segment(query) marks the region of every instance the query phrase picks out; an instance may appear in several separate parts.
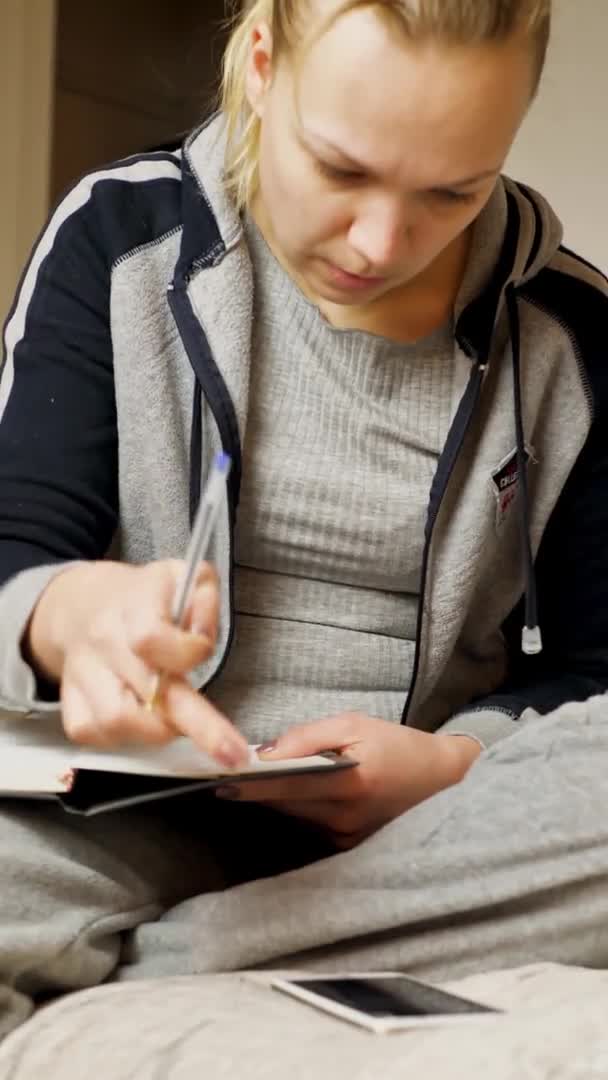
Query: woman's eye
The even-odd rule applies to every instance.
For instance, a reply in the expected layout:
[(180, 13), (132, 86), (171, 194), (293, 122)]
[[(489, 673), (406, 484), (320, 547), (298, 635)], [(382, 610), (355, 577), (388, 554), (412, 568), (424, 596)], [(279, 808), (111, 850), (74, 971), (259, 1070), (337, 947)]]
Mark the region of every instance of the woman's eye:
[(439, 201), (450, 204), (465, 204), (474, 202), (477, 197), (477, 193), (467, 193), (445, 189), (439, 189), (430, 193), (432, 197)]
[(361, 179), (363, 174), (354, 170), (343, 169), (323, 161), (315, 157), (315, 163), (318, 171), (326, 178), (338, 182), (354, 182)]

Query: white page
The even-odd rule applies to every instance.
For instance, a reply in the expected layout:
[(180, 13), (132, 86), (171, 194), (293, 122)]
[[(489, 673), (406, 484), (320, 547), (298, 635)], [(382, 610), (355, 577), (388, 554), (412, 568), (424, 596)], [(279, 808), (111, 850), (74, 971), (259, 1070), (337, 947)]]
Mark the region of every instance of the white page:
[(54, 714), (31, 718), (22, 714), (13, 714), (2, 711), (0, 715), (0, 790), (14, 794), (58, 793), (68, 791), (71, 785), (69, 757), (69, 745), (62, 733), (60, 718)]
[[(179, 737), (163, 747), (125, 747), (115, 751), (102, 751), (78, 749), (70, 757), (70, 764), (75, 768), (167, 777), (201, 778), (227, 774), (228, 770), (202, 751), (188, 738)], [(278, 770), (283, 771), (293, 768), (331, 767), (333, 763), (330, 759), (317, 755), (296, 759), (284, 759), (280, 761), (260, 761), (257, 757), (256, 746), (251, 745), (248, 764), (235, 772), (268, 774)]]
[[(29, 717), (4, 713), (0, 717), (0, 791), (47, 792), (69, 791), (69, 770), (82, 769), (164, 777), (201, 778), (228, 775), (227, 770), (197, 748), (189, 738), (179, 737), (163, 747), (130, 746), (115, 751), (83, 748), (70, 743), (62, 732), (60, 718), (54, 714)], [(255, 746), (250, 746), (250, 761), (242, 770), (234, 770), (234, 776), (241, 772), (267, 774), (281, 770), (332, 767), (333, 761), (320, 755), (271, 762), (258, 760)]]

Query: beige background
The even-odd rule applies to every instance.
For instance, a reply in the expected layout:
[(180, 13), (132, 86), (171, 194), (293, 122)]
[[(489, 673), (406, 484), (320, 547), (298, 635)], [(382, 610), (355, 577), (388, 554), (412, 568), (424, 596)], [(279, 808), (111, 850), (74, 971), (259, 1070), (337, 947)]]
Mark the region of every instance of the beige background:
[(608, 0), (554, 0), (555, 23), (548, 63), (540, 93), (519, 136), (508, 163), (508, 171), (544, 193), (552, 201), (566, 227), (566, 243), (608, 272)]
[[(0, 129), (4, 156), (0, 177), (0, 319), (4, 317), (30, 245), (44, 221), (49, 203), (81, 172), (113, 158), (158, 144), (192, 125), (206, 109), (215, 85), (221, 48), (222, 0), (88, 0), (0, 0)], [(566, 241), (608, 272), (608, 0), (555, 0), (555, 32), (542, 89), (508, 162), (508, 172), (545, 192), (566, 224)]]

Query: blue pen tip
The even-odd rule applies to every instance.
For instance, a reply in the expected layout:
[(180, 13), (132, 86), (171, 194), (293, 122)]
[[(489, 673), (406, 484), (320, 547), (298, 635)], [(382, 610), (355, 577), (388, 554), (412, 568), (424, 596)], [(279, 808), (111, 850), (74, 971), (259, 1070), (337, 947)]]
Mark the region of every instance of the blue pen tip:
[(224, 474), (229, 472), (231, 465), (231, 459), (230, 455), (224, 452), (220, 452), (216, 454), (214, 461), (214, 468)]

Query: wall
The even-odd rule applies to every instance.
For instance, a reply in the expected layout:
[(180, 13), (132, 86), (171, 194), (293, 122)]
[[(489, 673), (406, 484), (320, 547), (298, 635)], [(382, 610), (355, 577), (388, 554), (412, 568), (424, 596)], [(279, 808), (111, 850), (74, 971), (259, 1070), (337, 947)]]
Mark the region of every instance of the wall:
[[(193, 124), (206, 109), (216, 83), (224, 0), (183, 0), (177, 5), (155, 0), (0, 0), (0, 127), (4, 159), (0, 177), (0, 323), (6, 314), (18, 277), (33, 240), (45, 220), (49, 203), (81, 172), (113, 158), (161, 142)], [(608, 16), (608, 0), (554, 0), (556, 11), (554, 36), (542, 89), (508, 162), (508, 171), (546, 193), (565, 222), (567, 242), (608, 272)]]
[(55, 0), (0, 0), (0, 69), (2, 81), (0, 96), (0, 129), (2, 141), (2, 166), (0, 176), (0, 322), (2, 323), (12, 300), (16, 282), (33, 240), (43, 224), (47, 214), (53, 85)]
[(182, 0), (178, 5), (159, 0), (58, 0), (57, 53), (57, 76), (51, 193), (54, 200), (75, 177), (95, 166), (175, 138), (195, 124), (204, 113), (215, 88), (221, 48), (219, 43), (224, 0)]
[(35, 238), (44, 223), (50, 209), (67, 186), (87, 170), (114, 159), (174, 139), (194, 125), (207, 110), (217, 83), (224, 16), (224, 0), (181, 0), (178, 5), (159, 0), (0, 0), (0, 127), (3, 155), (0, 183), (0, 323), (4, 322), (19, 276)]
[(548, 196), (565, 224), (565, 242), (608, 273), (608, 0), (555, 0), (555, 28), (543, 84), (539, 97), (534, 105), (513, 149), (506, 171), (530, 184)]

